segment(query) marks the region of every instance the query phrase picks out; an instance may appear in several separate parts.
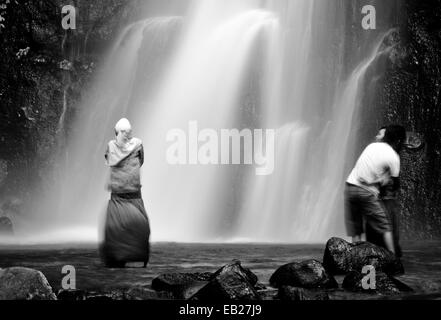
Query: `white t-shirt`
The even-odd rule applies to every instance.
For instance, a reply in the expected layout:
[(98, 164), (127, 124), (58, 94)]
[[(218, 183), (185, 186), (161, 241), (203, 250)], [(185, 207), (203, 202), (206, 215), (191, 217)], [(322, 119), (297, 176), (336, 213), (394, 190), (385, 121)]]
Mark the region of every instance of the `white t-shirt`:
[(349, 183), (361, 187), (370, 191), (377, 195), (380, 193), (379, 186), (384, 186), (390, 183), (392, 177), (399, 177), (400, 171), (400, 158), (396, 151), (391, 146), (386, 143), (372, 143), (364, 150), (357, 162), (346, 183)]

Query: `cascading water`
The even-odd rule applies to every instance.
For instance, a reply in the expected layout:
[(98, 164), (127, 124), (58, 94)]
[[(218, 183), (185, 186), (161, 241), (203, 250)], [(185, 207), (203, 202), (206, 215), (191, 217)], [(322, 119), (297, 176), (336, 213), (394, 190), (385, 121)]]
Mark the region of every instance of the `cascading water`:
[[(115, 122), (123, 116), (131, 119), (136, 135), (144, 141), (146, 160), (142, 173), (143, 195), (152, 225), (152, 241), (244, 241), (309, 242), (320, 241), (331, 235), (343, 236), (342, 193), (346, 163), (352, 160), (352, 136), (367, 71), (381, 51), (383, 39), (377, 41), (371, 54), (366, 55), (349, 77), (344, 70), (345, 45), (340, 32), (345, 24), (346, 7), (341, 1), (285, 0), (201, 0), (192, 2), (184, 18), (173, 17), (155, 18), (138, 22), (126, 28), (117, 41), (89, 98), (84, 101), (69, 146), (69, 161), (64, 179), (59, 182), (65, 187), (61, 198), (56, 185), (38, 199), (41, 214), (37, 217), (50, 230), (77, 229), (78, 234), (69, 234), (70, 239), (85, 238), (85, 226), (94, 236), (108, 198), (104, 188), (107, 174), (102, 158), (106, 143), (111, 138)], [(196, 123), (199, 129), (272, 129), (276, 130), (274, 174), (267, 176), (256, 176), (253, 167), (242, 165), (171, 165), (165, 160), (170, 141), (166, 140), (168, 133), (175, 128), (187, 131), (189, 158), (192, 146), (189, 123)], [(54, 202), (62, 209), (53, 212)], [(199, 147), (205, 143), (196, 137)]]
[[(346, 178), (345, 165), (354, 143), (353, 128), (358, 121), (356, 115), (362, 101), (367, 72), (390, 48), (384, 45), (384, 40), (393, 31), (389, 31), (378, 40), (371, 54), (357, 66), (348, 79), (340, 83), (335, 100), (331, 106), (335, 111), (318, 137), (311, 140), (309, 135), (318, 128), (311, 128), (311, 123), (305, 122), (288, 123), (279, 129), (276, 148), (277, 170), (271, 177), (252, 177), (249, 204), (243, 209), (239, 235), (250, 241), (302, 242), (323, 241), (336, 234), (342, 234), (341, 226), (343, 219), (343, 184)], [(317, 156), (319, 161), (309, 160)]]
[[(32, 208), (34, 214), (28, 222), (20, 224), (20, 238), (21, 242), (92, 241), (97, 241), (97, 227), (104, 212), (108, 195), (105, 189), (107, 174), (104, 164), (104, 152), (107, 141), (112, 138), (114, 123), (129, 110), (130, 101), (135, 100), (141, 91), (146, 90), (133, 84), (144, 77), (157, 77), (161, 72), (158, 65), (172, 46), (181, 21), (181, 17), (162, 17), (143, 20), (130, 25), (123, 30), (114, 45), (94, 81), (94, 85), (84, 99), (67, 146), (68, 164), (58, 158), (60, 164), (58, 170), (61, 174), (52, 173), (48, 177), (47, 182), (35, 192)], [(147, 68), (146, 72), (139, 71), (140, 66)], [(141, 56), (140, 51), (146, 52)]]

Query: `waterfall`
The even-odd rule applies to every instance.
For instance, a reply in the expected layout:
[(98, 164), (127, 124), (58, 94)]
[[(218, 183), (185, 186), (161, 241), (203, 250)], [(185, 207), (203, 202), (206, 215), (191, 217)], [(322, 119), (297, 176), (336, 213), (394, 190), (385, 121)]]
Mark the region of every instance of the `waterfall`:
[(178, 48), (167, 75), (161, 85), (161, 89), (155, 96), (152, 103), (154, 110), (142, 116), (138, 116), (135, 124), (145, 143), (145, 153), (149, 155), (148, 165), (150, 169), (144, 171), (145, 178), (144, 195), (154, 228), (152, 232), (153, 239), (161, 240), (178, 239), (182, 241), (215, 241), (217, 222), (226, 213), (225, 194), (230, 187), (225, 178), (233, 174), (232, 169), (227, 166), (171, 166), (165, 161), (166, 139), (167, 131), (174, 128), (185, 129), (190, 121), (196, 120), (200, 129), (211, 128), (218, 130), (225, 128), (233, 128), (241, 103), (242, 86), (246, 78), (253, 50), (267, 30), (277, 28), (277, 20), (272, 12), (252, 8), (242, 9), (243, 3), (225, 8), (221, 2), (204, 1), (192, 17), (183, 37), (184, 40)]
[(337, 88), (336, 97), (331, 106), (335, 112), (321, 131), (319, 136), (307, 138), (316, 128), (311, 128), (311, 124), (306, 122), (297, 122), (287, 123), (278, 130), (276, 154), (278, 172), (269, 177), (252, 177), (248, 206), (243, 209), (238, 237), (243, 241), (290, 242), (294, 243), (323, 241), (337, 234), (343, 235), (343, 188), (346, 177), (345, 166), (354, 144), (354, 131), (359, 120), (355, 117), (361, 105), (364, 94), (366, 77), (370, 67), (374, 66), (379, 58), (389, 51), (390, 47), (384, 45), (384, 40), (391, 34), (392, 30), (379, 37), (372, 51), (366, 59), (359, 64), (347, 79), (342, 81)]
[[(95, 238), (97, 228), (103, 216), (108, 196), (105, 186), (107, 174), (103, 158), (106, 142), (113, 138), (113, 126), (120, 117), (128, 117), (132, 123), (135, 135), (143, 140), (146, 160), (142, 172), (143, 196), (151, 223), (153, 241), (198, 241), (310, 242), (321, 241), (330, 236), (343, 236), (342, 192), (348, 163), (352, 160), (357, 124), (357, 110), (362, 107), (363, 90), (370, 68), (384, 52), (384, 36), (367, 45), (370, 49), (348, 73), (350, 66), (345, 60), (347, 47), (343, 38), (348, 6), (339, 1), (294, 0), (194, 0), (189, 6), (184, 17), (158, 17), (139, 21), (130, 25), (120, 34), (81, 106), (68, 146), (69, 160), (62, 179), (37, 197), (38, 217), (46, 236), (74, 239)], [(172, 165), (165, 160), (170, 143), (166, 138), (172, 129), (188, 130), (190, 123), (196, 123), (199, 130), (210, 129), (219, 132), (224, 129), (270, 129), (275, 131), (274, 173), (268, 176), (256, 176), (253, 165)], [(46, 230), (57, 230), (57, 235)]]
[[(108, 197), (105, 187), (108, 174), (104, 165), (104, 152), (108, 141), (113, 138), (113, 127), (117, 120), (126, 115), (132, 100), (136, 100), (140, 93), (147, 91), (145, 87), (141, 88), (134, 86), (135, 82), (141, 82), (141, 78), (158, 76), (162, 71), (158, 66), (158, 61), (166, 60), (180, 26), (181, 18), (173, 16), (146, 19), (134, 23), (126, 27), (119, 35), (104, 62), (97, 70), (92, 86), (85, 94), (68, 140), (68, 146), (63, 146), (63, 150), (57, 160), (61, 168), (48, 173), (45, 181), (34, 193), (32, 205), (33, 214), (26, 225), (19, 230), (20, 239), (33, 242), (72, 241), (97, 241), (97, 227), (102, 219)], [(65, 123), (60, 119), (60, 127)], [(66, 154), (70, 155), (66, 164)], [(139, 56), (142, 49), (145, 53)]]

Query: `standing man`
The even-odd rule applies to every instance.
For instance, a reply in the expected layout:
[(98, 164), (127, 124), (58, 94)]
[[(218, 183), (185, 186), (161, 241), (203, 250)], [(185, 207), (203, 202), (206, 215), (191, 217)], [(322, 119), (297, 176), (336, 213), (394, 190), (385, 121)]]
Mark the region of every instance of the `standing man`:
[[(387, 216), (391, 224), (396, 256), (401, 259), (402, 255), (402, 250), (400, 245), (399, 226), (399, 222), (400, 206), (398, 200), (398, 190), (394, 189), (393, 184), (388, 184), (380, 189), (380, 198), (386, 210)], [(366, 240), (374, 244), (384, 247), (385, 245), (382, 236), (378, 234), (367, 225), (366, 228)], [(379, 131), (376, 137), (376, 142), (383, 142), (388, 128), (383, 126)]]
[(371, 229), (382, 236), (385, 245), (388, 250), (395, 253), (395, 247), (392, 232), (392, 228), (384, 206), (380, 199), (380, 188), (390, 184), (393, 191), (399, 190), (400, 159), (399, 153), (406, 139), (406, 130), (401, 126), (389, 126), (386, 131), (382, 142), (376, 142), (369, 145), (362, 153), (346, 182), (345, 195), (345, 217), (348, 236), (352, 237), (353, 242), (361, 241), (365, 233), (365, 229), (364, 222)]

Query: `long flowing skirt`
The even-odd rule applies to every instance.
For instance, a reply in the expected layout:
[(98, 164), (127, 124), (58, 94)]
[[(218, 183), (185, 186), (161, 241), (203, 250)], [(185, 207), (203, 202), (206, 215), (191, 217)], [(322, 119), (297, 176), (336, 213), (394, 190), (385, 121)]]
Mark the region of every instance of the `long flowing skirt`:
[(149, 259), (150, 249), (149, 243), (150, 231), (149, 220), (140, 193), (138, 194), (113, 194), (108, 204), (103, 243), (101, 245), (101, 255), (106, 265), (112, 267), (120, 267), (124, 266), (126, 262), (142, 262), (147, 263)]

